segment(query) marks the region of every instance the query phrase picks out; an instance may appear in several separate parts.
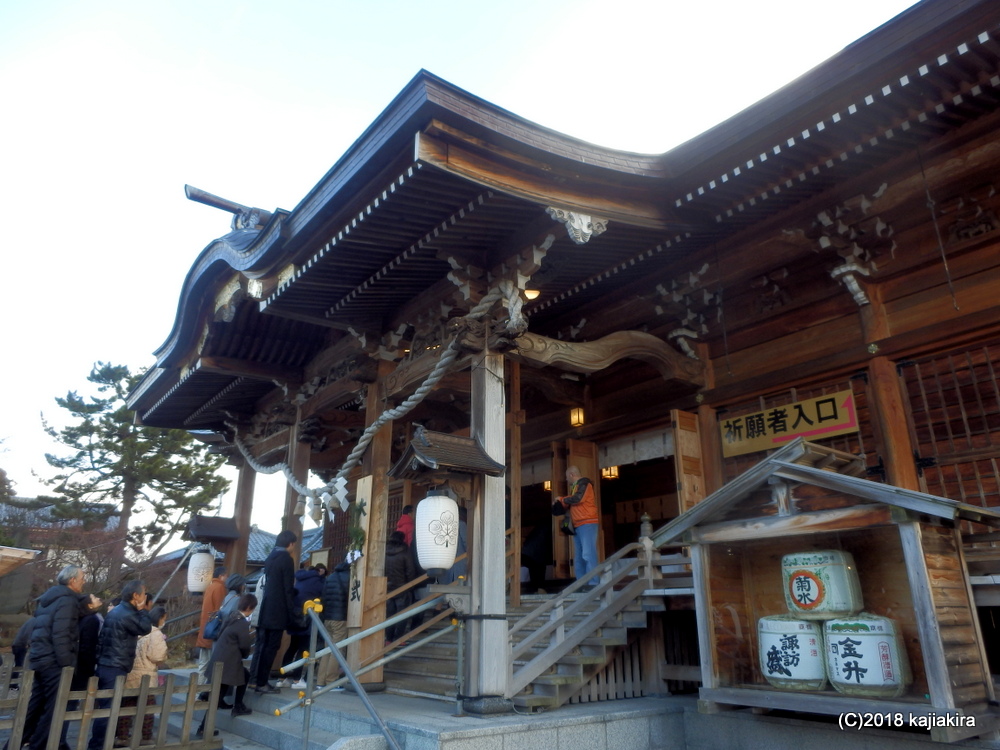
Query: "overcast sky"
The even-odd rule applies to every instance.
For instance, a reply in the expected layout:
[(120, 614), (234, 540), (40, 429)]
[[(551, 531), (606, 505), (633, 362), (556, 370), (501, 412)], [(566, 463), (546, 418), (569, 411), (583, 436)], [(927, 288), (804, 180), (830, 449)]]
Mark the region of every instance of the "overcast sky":
[[(184, 276), (203, 247), (229, 230), (230, 215), (184, 199), (185, 182), (238, 202), (267, 209), (292, 209), (420, 68), (543, 126), (607, 147), (659, 154), (716, 124), (805, 72), (913, 4), (911, 0), (841, 0), (835, 4), (792, 0), (690, 2), (686, 0), (507, 0), (501, 3), (410, 1), (214, 2), (175, 0), (161, 3), (49, 0), (42, 2), (0, 2), (0, 205), (7, 215), (2, 237), (6, 276), (0, 307), (6, 364), (0, 372), (4, 400), (0, 420), (0, 461), (23, 496), (44, 492), (31, 473), (50, 474), (43, 454), (59, 450), (42, 432), (40, 414), (60, 425), (55, 396), (87, 388), (86, 377), (95, 360), (148, 368), (172, 325)], [(254, 520), (270, 527), (284, 492), (272, 482), (260, 482)]]

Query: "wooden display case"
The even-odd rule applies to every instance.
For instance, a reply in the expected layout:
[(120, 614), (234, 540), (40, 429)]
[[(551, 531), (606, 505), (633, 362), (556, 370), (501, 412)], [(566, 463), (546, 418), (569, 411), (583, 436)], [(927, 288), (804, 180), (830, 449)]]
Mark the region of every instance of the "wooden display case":
[[(723, 704), (837, 715), (847, 712), (882, 714), (899, 726), (928, 726), (934, 740), (951, 741), (995, 731), (1000, 725), (990, 706), (994, 694), (962, 549), (959, 521), (966, 520), (1000, 526), (1000, 513), (862, 479), (863, 467), (856, 457), (799, 440), (781, 449), (657, 533), (656, 543), (683, 542), (691, 546), (702, 668), (701, 710), (714, 711)], [(789, 613), (783, 592), (782, 557), (787, 554), (833, 549), (851, 553), (855, 560), (866, 612), (894, 619), (912, 672), (913, 682), (901, 697), (889, 699), (844, 695), (832, 689), (817, 691), (777, 689), (766, 681), (759, 666), (757, 624), (761, 617)]]

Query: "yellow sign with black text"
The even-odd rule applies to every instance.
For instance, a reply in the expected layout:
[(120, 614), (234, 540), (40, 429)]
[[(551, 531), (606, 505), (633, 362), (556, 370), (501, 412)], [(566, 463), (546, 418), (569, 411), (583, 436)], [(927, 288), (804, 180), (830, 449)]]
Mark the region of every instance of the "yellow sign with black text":
[(723, 418), (720, 427), (724, 457), (728, 457), (779, 448), (798, 437), (815, 440), (856, 432), (859, 428), (853, 391), (847, 390), (736, 417)]

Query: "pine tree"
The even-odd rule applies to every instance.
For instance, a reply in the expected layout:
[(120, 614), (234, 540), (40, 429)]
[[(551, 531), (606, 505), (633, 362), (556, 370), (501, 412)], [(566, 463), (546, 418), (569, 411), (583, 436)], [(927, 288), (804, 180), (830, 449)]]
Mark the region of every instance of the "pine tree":
[[(123, 561), (126, 545), (136, 555), (153, 548), (157, 551), (196, 514), (209, 509), (227, 489), (229, 482), (217, 473), (225, 458), (211, 454), (186, 431), (135, 425), (134, 413), (126, 407), (126, 396), (141, 377), (130, 373), (127, 367), (97, 362), (88, 377), (99, 395), (85, 398), (70, 390), (65, 398), (56, 398), (56, 403), (71, 414), (72, 423), (59, 431), (44, 423), (46, 432), (73, 452), (65, 457), (47, 454), (46, 461), (61, 473), (46, 482), (56, 490), (56, 503), (51, 513), (58, 518), (96, 521), (96, 515), (117, 516), (120, 533), (116, 541), (119, 557)], [(135, 525), (133, 515), (141, 511), (143, 523)]]

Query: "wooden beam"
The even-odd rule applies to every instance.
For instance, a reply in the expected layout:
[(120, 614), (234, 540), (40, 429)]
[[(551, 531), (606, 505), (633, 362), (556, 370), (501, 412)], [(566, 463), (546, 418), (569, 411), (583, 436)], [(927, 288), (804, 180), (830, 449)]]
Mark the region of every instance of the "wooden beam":
[(691, 541), (702, 543), (728, 542), (771, 538), (785, 534), (794, 535), (819, 533), (877, 526), (892, 525), (894, 521), (891, 509), (887, 505), (877, 504), (798, 514), (782, 517), (776, 516), (706, 525), (695, 528), (691, 533)]
[(271, 381), (277, 381), (292, 388), (298, 387), (302, 382), (303, 377), (301, 369), (268, 364), (249, 360), (215, 356), (207, 357), (203, 356), (196, 362), (195, 369), (201, 371), (216, 374), (229, 375), (235, 377), (245, 377), (256, 380)]
[(555, 366), (572, 372), (589, 373), (601, 370), (620, 360), (628, 358), (641, 360), (652, 365), (665, 380), (676, 380), (698, 386), (706, 384), (703, 362), (682, 355), (661, 339), (640, 331), (618, 331), (591, 342), (567, 342), (528, 332), (517, 338), (517, 348), (508, 353), (510, 357), (537, 366)]
[(574, 169), (571, 175), (564, 175), (557, 165), (541, 162), (484, 142), (435, 119), (423, 132), (417, 134), (415, 148), (416, 159), (480, 184), (543, 206), (553, 206), (611, 219), (627, 221), (631, 224), (664, 229), (680, 227), (680, 223), (665, 208), (666, 202), (655, 199), (645, 185), (610, 184), (607, 180), (591, 178)]

